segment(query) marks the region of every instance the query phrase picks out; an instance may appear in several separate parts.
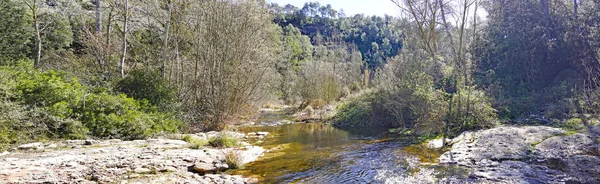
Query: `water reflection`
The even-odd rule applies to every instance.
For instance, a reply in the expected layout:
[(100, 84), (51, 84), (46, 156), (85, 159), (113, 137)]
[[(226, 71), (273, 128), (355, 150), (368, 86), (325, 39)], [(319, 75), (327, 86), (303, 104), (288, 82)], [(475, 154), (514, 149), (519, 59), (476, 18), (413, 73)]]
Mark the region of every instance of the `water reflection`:
[(402, 148), (409, 148), (406, 141), (388, 141), (385, 131), (379, 130), (344, 131), (322, 123), (312, 123), (308, 124), (295, 124), (278, 126), (254, 127), (246, 127), (241, 130), (245, 132), (254, 132), (263, 131), (270, 132), (269, 136), (259, 145), (271, 150), (257, 161), (247, 165), (245, 169), (235, 171), (231, 174), (239, 174), (259, 178), (261, 183), (377, 183), (423, 181), (432, 181), (439, 173), (440, 169), (436, 168), (434, 173), (432, 168), (422, 168), (419, 164), (419, 157), (411, 152), (429, 152), (423, 149), (417, 149), (408, 151)]

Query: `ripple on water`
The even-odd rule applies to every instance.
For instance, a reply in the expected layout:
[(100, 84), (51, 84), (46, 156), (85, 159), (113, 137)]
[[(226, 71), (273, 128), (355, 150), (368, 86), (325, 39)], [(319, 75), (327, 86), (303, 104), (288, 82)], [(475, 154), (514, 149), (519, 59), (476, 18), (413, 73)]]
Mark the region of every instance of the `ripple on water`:
[(267, 138), (262, 146), (269, 148), (275, 148), (281, 145), (286, 145), (285, 148), (268, 153), (260, 160), (249, 164), (246, 169), (233, 174), (241, 174), (249, 176), (259, 176), (261, 183), (434, 183), (437, 177), (446, 177), (439, 174), (445, 172), (445, 168), (425, 167), (419, 166), (419, 157), (403, 150), (407, 143), (391, 141), (375, 141), (372, 135), (355, 134), (336, 129), (328, 125), (320, 124), (296, 124), (273, 127), (269, 127), (247, 130), (251, 131), (266, 131), (278, 136)]

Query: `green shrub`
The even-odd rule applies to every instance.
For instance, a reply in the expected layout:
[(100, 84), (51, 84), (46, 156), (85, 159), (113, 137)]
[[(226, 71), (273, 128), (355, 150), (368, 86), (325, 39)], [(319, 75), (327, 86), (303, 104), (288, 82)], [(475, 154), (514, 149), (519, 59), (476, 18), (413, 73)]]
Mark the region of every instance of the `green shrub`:
[(81, 139), (90, 135), (95, 137), (133, 139), (148, 137), (160, 132), (173, 132), (178, 130), (180, 122), (171, 115), (157, 112), (155, 107), (143, 100), (137, 101), (124, 95), (111, 95), (105, 90), (97, 90), (91, 91), (85, 86), (79, 83), (76, 78), (69, 78), (63, 73), (52, 71), (41, 72), (23, 62), (15, 67), (0, 67), (0, 144), (5, 145), (50, 138)]
[(496, 111), (492, 106), (490, 101), (483, 91), (475, 89), (472, 87), (465, 87), (453, 95), (451, 103), (452, 107), (447, 121), (449, 122), (449, 132), (450, 136), (456, 136), (466, 130), (474, 130), (490, 128), (496, 125), (497, 116)]
[(362, 98), (343, 105), (339, 107), (340, 110), (333, 119), (333, 126), (340, 128), (349, 128), (349, 129), (365, 127), (372, 127), (373, 125), (371, 121), (370, 121), (373, 117), (372, 109), (371, 104), (373, 100), (373, 97), (364, 97)]
[(231, 135), (227, 133), (222, 133), (220, 134), (210, 139), (209, 138), (208, 144), (213, 147), (223, 148), (224, 147), (236, 147), (240, 145), (240, 140), (232, 135)]
[(189, 135), (185, 135), (182, 139), (182, 140), (192, 144), (190, 148), (194, 149), (198, 149), (208, 144), (208, 142), (204, 139), (198, 139), (194, 138)]
[(128, 74), (125, 78), (117, 82), (115, 89), (132, 97), (138, 100), (146, 100), (153, 105), (163, 109), (171, 107), (173, 102), (175, 98), (175, 90), (169, 83), (169, 82), (162, 78), (159, 73), (155, 71), (139, 70), (134, 70)]

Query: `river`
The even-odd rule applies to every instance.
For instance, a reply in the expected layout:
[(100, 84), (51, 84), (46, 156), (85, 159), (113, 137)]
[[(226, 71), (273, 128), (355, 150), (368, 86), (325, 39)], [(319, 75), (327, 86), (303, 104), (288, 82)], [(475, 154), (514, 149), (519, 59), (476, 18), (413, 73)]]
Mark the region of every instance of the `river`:
[(370, 129), (350, 132), (338, 129), (324, 123), (304, 123), (273, 126), (259, 126), (242, 128), (242, 132), (255, 132), (262, 131), (270, 133), (268, 137), (262, 140), (249, 140), (270, 150), (262, 158), (257, 161), (247, 164), (244, 169), (237, 170), (232, 173), (258, 178), (260, 183), (411, 183), (416, 182), (435, 183), (440, 178), (464, 178), (466, 173), (458, 168), (441, 167), (434, 164), (421, 164), (421, 162), (433, 162), (442, 151), (428, 149), (421, 145), (411, 145), (405, 140), (390, 136), (385, 130)]

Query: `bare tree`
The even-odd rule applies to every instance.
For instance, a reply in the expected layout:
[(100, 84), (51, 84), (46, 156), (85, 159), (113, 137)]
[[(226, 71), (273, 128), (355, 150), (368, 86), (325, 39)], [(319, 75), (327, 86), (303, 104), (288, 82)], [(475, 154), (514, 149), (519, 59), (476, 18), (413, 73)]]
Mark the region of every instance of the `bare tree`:
[(122, 41), (123, 39), (122, 48), (122, 53), (120, 61), (120, 71), (121, 77), (125, 77), (125, 72), (124, 72), (126, 56), (127, 52), (127, 41), (128, 21), (128, 16), (129, 4), (129, 0), (125, 0), (124, 6), (123, 19), (123, 24)]
[(37, 0), (23, 0), (24, 3), (29, 7), (32, 12), (32, 16), (34, 23), (34, 31), (36, 42), (36, 55), (34, 59), (34, 67), (38, 68), (41, 57), (42, 49), (42, 42), (40, 32), (41, 32), (40, 25), (38, 17), (39, 6), (38, 5), (39, 1)]

